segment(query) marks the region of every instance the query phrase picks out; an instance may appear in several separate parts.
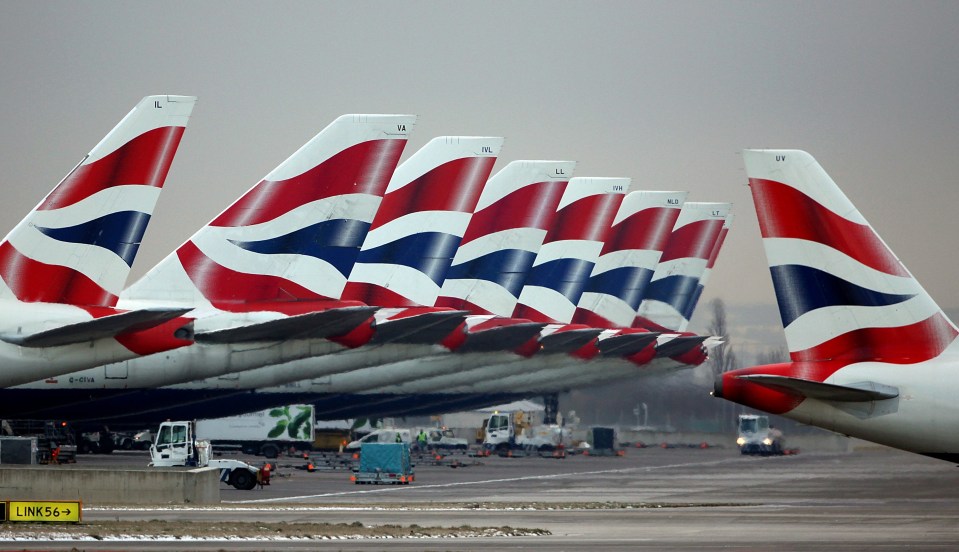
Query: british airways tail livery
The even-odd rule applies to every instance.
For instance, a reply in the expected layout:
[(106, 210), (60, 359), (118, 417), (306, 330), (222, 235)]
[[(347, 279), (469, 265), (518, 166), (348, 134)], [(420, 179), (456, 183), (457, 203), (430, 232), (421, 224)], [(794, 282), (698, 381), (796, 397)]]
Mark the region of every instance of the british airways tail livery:
[(790, 354), (790, 362), (730, 371), (718, 376), (713, 394), (738, 403), (859, 438), (953, 462), (959, 461), (959, 411), (955, 399), (959, 390), (957, 329), (812, 156), (796, 150), (745, 150), (744, 159)]
[(340, 116), (137, 282), (123, 292), (124, 304), (174, 304), (196, 308), (198, 340), (217, 343), (272, 340), (295, 337), (321, 338), (347, 335), (361, 325), (367, 329), (364, 339), (350, 338), (355, 346), (371, 336), (366, 321), (375, 309), (354, 301), (338, 301), (372, 219), (416, 119), (409, 115), (353, 115)]
[(645, 294), (633, 326), (660, 331), (685, 331), (700, 293), (699, 284), (715, 250), (726, 219), (731, 207), (730, 203), (713, 203), (687, 202), (683, 206), (668, 243)]
[(381, 205), (375, 216), (344, 291), (343, 298), (387, 308), (376, 313), (377, 327), (374, 340), (381, 342), (401, 340), (410, 343), (438, 343), (462, 322), (464, 313), (434, 306), (451, 263), (504, 141), (502, 137), (439, 137), (432, 140), (398, 167), (391, 180)]
[(687, 196), (688, 192), (644, 191), (633, 191), (626, 196), (609, 230), (600, 256), (591, 274), (573, 319), (573, 323), (580, 323), (602, 328), (626, 328), (631, 326), (646, 289), (653, 276)]
[(552, 227), (537, 255), (512, 316), (547, 323), (568, 324), (572, 319), (586, 283), (603, 247), (603, 241), (630, 183), (629, 178), (585, 178), (578, 177), (570, 180), (559, 206)]
[(83, 368), (175, 348), (192, 343), (191, 320), (179, 317), (189, 309), (160, 306), (127, 313), (113, 308), (125, 282), (197, 98), (161, 95), (143, 98), (0, 244), (0, 353), (5, 358), (0, 385), (8, 386)]
[(283, 304), (294, 309), (296, 301), (319, 301), (339, 298), (364, 238), (416, 119), (406, 115), (344, 115), (335, 120), (142, 278), (124, 292), (123, 301), (175, 303), (198, 308), (201, 313), (205, 305), (215, 311), (240, 312), (264, 310), (267, 303), (284, 312)]
[(484, 188), (441, 290), (436, 306), (465, 310), (473, 313), (458, 330), (450, 333), (442, 343), (447, 348), (461, 352), (494, 350), (499, 351), (522, 345), (537, 335), (544, 325), (519, 318), (510, 318), (527, 275), (554, 219), (556, 210), (576, 165), (571, 161), (513, 161), (489, 179)]
[(456, 252), (436, 305), (471, 311), (475, 314), (509, 317), (512, 313), (526, 277), (553, 221), (557, 207), (575, 168), (575, 161), (513, 161), (488, 180), (462, 241)]
[(124, 284), (197, 98), (180, 96), (149, 96), (140, 101), (115, 128), (104, 137), (34, 210), (13, 229), (0, 244), (0, 277), (5, 285), (0, 286), (0, 298), (29, 302), (39, 302), (89, 306), (114, 306)]

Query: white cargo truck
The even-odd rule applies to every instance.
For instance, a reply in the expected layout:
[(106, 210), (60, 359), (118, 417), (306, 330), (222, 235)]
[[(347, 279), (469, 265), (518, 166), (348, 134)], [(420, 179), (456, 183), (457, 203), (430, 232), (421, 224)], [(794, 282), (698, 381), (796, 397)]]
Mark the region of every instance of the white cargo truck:
[(196, 420), (196, 434), (198, 439), (209, 441), (220, 450), (239, 448), (245, 454), (262, 455), (270, 459), (278, 458), (279, 452), (292, 449), (299, 450), (311, 450), (315, 436), (315, 425), (313, 404), (284, 406), (231, 417), (200, 420)]
[(532, 425), (529, 414), (523, 411), (511, 411), (509, 412), (494, 412), (487, 420), (484, 429), (484, 435), (483, 444), (485, 448), (501, 451), (510, 450), (543, 451), (562, 450), (571, 443), (571, 433), (568, 428), (554, 424), (542, 424)]

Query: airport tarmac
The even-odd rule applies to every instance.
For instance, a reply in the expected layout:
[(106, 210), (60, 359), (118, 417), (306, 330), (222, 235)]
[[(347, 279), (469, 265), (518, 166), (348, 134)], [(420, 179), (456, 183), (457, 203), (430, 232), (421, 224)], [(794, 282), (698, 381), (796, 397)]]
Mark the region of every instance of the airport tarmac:
[[(360, 486), (350, 483), (348, 470), (308, 472), (292, 468), (301, 464), (300, 459), (280, 458), (280, 470), (270, 486), (248, 492), (223, 487), (220, 508), (159, 507), (155, 508), (111, 508), (85, 504), (84, 520), (156, 520), (359, 523), (457, 527), (461, 525), (547, 529), (551, 535), (515, 537), (311, 541), (209, 541), (141, 542), (101, 540), (89, 543), (89, 550), (309, 550), (658, 550), (729, 549), (772, 550), (955, 549), (959, 544), (959, 472), (953, 464), (877, 447), (839, 454), (804, 451), (792, 457), (743, 457), (733, 448), (629, 448), (625, 457), (513, 458), (479, 458), (476, 465), (455, 468), (418, 464), (416, 482), (408, 486)], [(34, 541), (0, 541), (0, 547), (30, 550), (85, 549), (82, 542)], [(135, 465), (147, 459), (141, 454), (125, 453), (104, 457), (80, 457), (81, 466)]]

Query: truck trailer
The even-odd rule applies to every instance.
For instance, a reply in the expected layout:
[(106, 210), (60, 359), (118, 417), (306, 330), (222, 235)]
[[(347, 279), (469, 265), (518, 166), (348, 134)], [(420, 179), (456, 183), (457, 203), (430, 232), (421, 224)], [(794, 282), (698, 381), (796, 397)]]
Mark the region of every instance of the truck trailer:
[(274, 408), (231, 417), (197, 420), (196, 425), (197, 439), (208, 441), (219, 450), (238, 449), (247, 454), (264, 456), (270, 459), (276, 458), (281, 451), (293, 449), (298, 451), (311, 450), (315, 437), (314, 406), (307, 404), (300, 404)]

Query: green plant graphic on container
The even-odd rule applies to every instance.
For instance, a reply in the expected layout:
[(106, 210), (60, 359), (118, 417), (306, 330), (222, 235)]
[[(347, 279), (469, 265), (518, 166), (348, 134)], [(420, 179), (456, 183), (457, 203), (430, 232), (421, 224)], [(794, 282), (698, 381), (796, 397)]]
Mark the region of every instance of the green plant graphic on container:
[(276, 425), (268, 432), (268, 438), (274, 439), (279, 437), (285, 433), (292, 439), (306, 439), (310, 438), (312, 427), (312, 406), (294, 405), (290, 406), (281, 407), (270, 410), (269, 417), (277, 419)]

